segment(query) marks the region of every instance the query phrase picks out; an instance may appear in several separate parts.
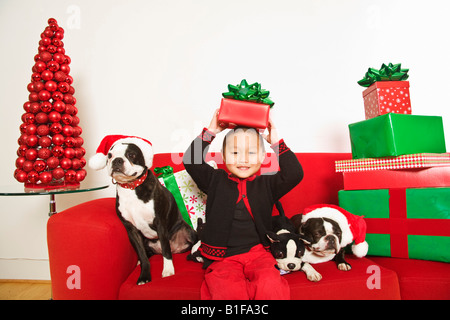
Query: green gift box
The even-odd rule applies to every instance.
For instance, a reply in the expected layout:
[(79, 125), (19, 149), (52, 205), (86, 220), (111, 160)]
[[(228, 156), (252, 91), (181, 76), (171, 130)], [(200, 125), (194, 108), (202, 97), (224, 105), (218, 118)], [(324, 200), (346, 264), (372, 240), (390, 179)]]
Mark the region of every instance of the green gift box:
[(366, 240), (369, 245), (368, 255), (384, 256), (450, 262), (450, 188), (416, 188), (404, 189), (387, 189), (339, 191), (339, 205), (346, 210), (354, 214), (363, 216), (367, 226)]
[(355, 123), (349, 125), (349, 129), (353, 159), (381, 157), (420, 153), (445, 153), (446, 151), (442, 117), (438, 116), (424, 116), (389, 113), (384, 115)]

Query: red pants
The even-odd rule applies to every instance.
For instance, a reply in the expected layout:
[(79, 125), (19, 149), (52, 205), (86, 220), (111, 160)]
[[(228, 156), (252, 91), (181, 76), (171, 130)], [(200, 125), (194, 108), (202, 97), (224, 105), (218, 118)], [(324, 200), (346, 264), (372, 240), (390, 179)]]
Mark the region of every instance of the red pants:
[(202, 284), (201, 291), (201, 300), (262, 300), (277, 299), (290, 300), (290, 289), (286, 280), (280, 276), (279, 270), (275, 268), (276, 262), (271, 253), (265, 250), (262, 245), (257, 245), (251, 249), (248, 253), (228, 257), (223, 260), (212, 263), (207, 269), (205, 273), (205, 278)]

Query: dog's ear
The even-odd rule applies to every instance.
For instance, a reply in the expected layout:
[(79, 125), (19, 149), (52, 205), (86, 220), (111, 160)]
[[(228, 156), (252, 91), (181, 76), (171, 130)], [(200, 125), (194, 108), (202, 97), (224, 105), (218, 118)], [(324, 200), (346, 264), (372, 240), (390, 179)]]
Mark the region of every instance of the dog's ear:
[(268, 231), (266, 235), (269, 240), (271, 243), (280, 242), (279, 238), (277, 234), (271, 231)]
[(300, 234), (299, 237), (300, 240), (303, 241), (304, 244), (307, 245), (311, 245), (312, 241), (313, 240), (309, 237), (304, 235), (305, 234)]

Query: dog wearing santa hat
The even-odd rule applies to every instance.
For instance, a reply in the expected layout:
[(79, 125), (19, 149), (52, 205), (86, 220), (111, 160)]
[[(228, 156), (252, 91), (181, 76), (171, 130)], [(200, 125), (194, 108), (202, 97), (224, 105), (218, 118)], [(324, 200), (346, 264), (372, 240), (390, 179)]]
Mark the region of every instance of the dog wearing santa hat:
[(96, 153), (89, 161), (89, 165), (92, 169), (99, 170), (107, 167), (108, 173), (117, 187), (116, 198), (116, 210), (119, 218), (125, 227), (130, 241), (138, 256), (141, 268), (141, 272), (136, 284), (141, 285), (151, 281), (149, 257), (154, 254), (163, 254), (163, 266), (162, 277), (170, 276), (175, 274), (172, 258), (172, 253), (179, 253), (188, 251), (197, 240), (197, 234), (183, 219), (172, 194), (164, 187), (160, 183), (150, 170), (153, 162), (153, 152), (152, 145), (149, 141), (139, 137), (118, 135), (108, 135), (101, 142)]
[[(312, 264), (334, 260), (339, 270), (346, 271), (351, 270), (351, 266), (345, 259), (344, 247), (354, 242), (351, 248), (354, 255), (359, 258), (364, 257), (368, 251), (368, 245), (365, 240), (366, 230), (366, 224), (363, 218), (353, 214), (335, 205), (324, 204), (320, 204), (306, 208), (302, 214), (295, 215), (291, 219), (297, 232), (312, 241), (308, 246), (302, 261)], [(321, 275), (319, 274), (316, 281), (321, 280)]]

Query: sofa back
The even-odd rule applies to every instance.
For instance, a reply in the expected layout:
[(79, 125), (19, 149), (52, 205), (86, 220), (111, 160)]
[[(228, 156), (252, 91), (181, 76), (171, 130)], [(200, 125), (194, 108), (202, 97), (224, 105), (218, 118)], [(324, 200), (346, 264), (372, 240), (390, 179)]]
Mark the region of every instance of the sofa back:
[[(302, 166), (304, 173), (304, 178), (299, 184), (281, 199), (282, 204), (285, 212), (288, 217), (292, 216), (303, 211), (303, 209), (311, 205), (323, 203), (332, 204), (338, 204), (338, 191), (343, 189), (343, 182), (342, 173), (335, 173), (335, 161), (351, 159), (351, 153), (295, 153)], [(165, 166), (169, 165), (173, 167), (175, 173), (184, 169), (182, 162), (183, 153), (163, 153), (159, 154), (155, 154), (152, 168)], [(267, 153), (261, 168), (261, 174), (267, 174), (278, 170), (278, 162), (275, 153)], [(213, 152), (207, 154), (206, 159), (208, 161), (212, 160), (216, 162), (219, 168), (225, 169), (225, 165), (222, 160), (221, 153)], [(277, 214), (276, 208), (273, 213)]]

